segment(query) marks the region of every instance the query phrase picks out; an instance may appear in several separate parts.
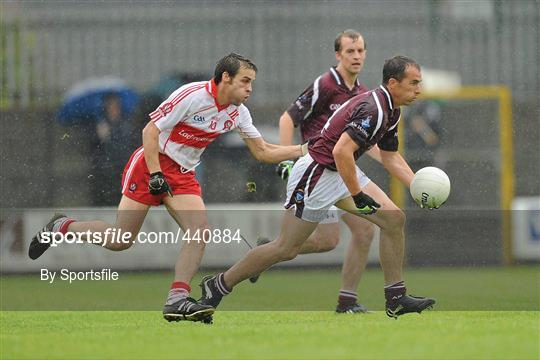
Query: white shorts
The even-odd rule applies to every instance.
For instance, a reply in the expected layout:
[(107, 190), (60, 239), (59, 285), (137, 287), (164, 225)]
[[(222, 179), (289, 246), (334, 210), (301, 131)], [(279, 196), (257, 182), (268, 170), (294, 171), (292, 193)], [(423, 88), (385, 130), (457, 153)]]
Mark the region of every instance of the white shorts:
[[(296, 209), (295, 214), (297, 217), (307, 221), (314, 222), (332, 223), (337, 221), (340, 215), (339, 210), (333, 210), (332, 208), (335, 203), (351, 195), (338, 172), (327, 169), (313, 161), (309, 153), (298, 160), (295, 164), (289, 177), (287, 185), (287, 199), (284, 205), (287, 209), (294, 207)], [(357, 177), (361, 187), (366, 186), (371, 180), (356, 166)]]
[(321, 223), (319, 224), (325, 224), (338, 223), (340, 218), (345, 214), (348, 213), (345, 211), (340, 209), (335, 206), (331, 206), (329, 210), (327, 212), (325, 219), (319, 222)]

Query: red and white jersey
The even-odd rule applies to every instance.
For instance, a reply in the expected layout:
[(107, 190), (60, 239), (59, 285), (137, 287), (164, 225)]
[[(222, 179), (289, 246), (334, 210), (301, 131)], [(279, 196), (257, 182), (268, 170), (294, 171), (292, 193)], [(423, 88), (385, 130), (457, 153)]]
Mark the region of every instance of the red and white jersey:
[(237, 106), (232, 104), (221, 106), (217, 103), (217, 89), (214, 80), (212, 80), (187, 84), (174, 91), (155, 111), (150, 114), (150, 120), (160, 129), (159, 142), (160, 152), (168, 156), (185, 169), (192, 170), (199, 164), (201, 155), (206, 147), (222, 134), (235, 129), (242, 138), (256, 138), (262, 136), (253, 124), (251, 116), (247, 107), (243, 105)]

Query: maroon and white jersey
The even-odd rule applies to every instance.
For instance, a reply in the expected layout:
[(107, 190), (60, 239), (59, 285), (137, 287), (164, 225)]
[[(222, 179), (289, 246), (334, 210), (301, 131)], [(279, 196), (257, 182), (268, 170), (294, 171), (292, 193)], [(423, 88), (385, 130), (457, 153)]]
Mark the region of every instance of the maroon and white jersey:
[(217, 103), (217, 89), (214, 80), (186, 84), (175, 91), (150, 115), (150, 119), (160, 129), (159, 140), (160, 152), (168, 156), (185, 169), (192, 170), (199, 164), (201, 155), (207, 146), (219, 136), (232, 130), (236, 130), (242, 138), (256, 138), (262, 136), (253, 124), (251, 116), (247, 107), (243, 105), (237, 106), (232, 104), (221, 106)]
[(354, 154), (355, 160), (376, 144), (384, 151), (398, 151), (398, 138), (397, 127), (400, 117), (400, 108), (394, 109), (391, 97), (387, 89), (382, 85), (377, 88), (368, 92), (355, 96), (341, 106), (332, 116), (325, 125), (319, 136), (310, 140), (308, 150), (314, 161), (331, 170), (336, 170), (335, 163), (332, 152), (341, 135), (345, 132), (358, 144), (359, 148)]
[(297, 99), (287, 110), (293, 121), (295, 127), (300, 126), (302, 143), (319, 134), (321, 130), (333, 113), (345, 102), (354, 96), (364, 92), (368, 91), (368, 88), (357, 80), (353, 89), (351, 90), (346, 86), (345, 82), (334, 66), (329, 71), (318, 77)]

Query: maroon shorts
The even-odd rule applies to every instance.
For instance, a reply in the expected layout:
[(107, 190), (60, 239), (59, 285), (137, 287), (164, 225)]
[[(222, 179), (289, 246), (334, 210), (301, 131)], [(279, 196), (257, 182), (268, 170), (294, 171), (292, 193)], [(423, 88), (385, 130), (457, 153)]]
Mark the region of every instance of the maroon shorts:
[[(131, 156), (125, 167), (122, 178), (122, 194), (131, 199), (147, 205), (157, 206), (163, 203), (163, 198), (169, 195), (165, 193), (157, 195), (153, 195), (149, 193), (148, 185), (150, 174), (145, 161), (143, 148), (139, 147)], [(200, 185), (196, 179), (194, 171), (187, 171), (168, 156), (160, 153), (159, 156), (160, 166), (166, 180), (170, 186), (173, 195), (190, 194), (201, 196), (201, 190)]]

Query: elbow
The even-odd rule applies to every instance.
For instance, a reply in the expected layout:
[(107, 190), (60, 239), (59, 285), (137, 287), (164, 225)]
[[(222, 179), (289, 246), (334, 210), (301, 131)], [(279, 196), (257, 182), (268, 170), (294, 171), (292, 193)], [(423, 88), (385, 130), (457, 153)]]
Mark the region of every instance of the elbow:
[(159, 135), (160, 131), (154, 123), (150, 122), (143, 128), (142, 132), (143, 144), (145, 140), (146, 139), (157, 138)]
[(271, 164), (276, 162), (269, 154), (263, 151), (256, 154), (254, 154), (255, 159), (260, 162), (265, 163)]
[(142, 133), (143, 139), (151, 134), (152, 130), (151, 126), (156, 126), (148, 122), (148, 124), (143, 128)]
[(284, 112), (281, 116), (279, 120), (279, 125), (280, 127), (293, 128), (294, 126), (294, 125), (291, 118), (290, 117), (287, 112)]
[(268, 158), (266, 150), (266, 147), (259, 147), (254, 151), (252, 151), (252, 154), (255, 159), (260, 162), (268, 162)]
[(263, 153), (259, 152), (255, 152), (252, 154), (255, 159), (260, 162), (265, 162), (265, 155), (264, 157)]
[(284, 113), (279, 119), (279, 127), (281, 128), (287, 125), (287, 122)]
[(338, 161), (342, 159), (343, 159), (344, 153), (342, 148), (338, 146), (335, 146), (333, 150), (332, 149), (332, 154), (335, 160)]

